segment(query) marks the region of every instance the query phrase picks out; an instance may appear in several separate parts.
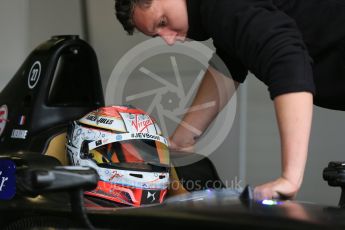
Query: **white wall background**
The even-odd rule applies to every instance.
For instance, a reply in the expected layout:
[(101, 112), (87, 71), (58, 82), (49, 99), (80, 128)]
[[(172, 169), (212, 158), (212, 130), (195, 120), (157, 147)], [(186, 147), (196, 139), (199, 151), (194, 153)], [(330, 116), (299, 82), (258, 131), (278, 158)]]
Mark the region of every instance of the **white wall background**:
[[(129, 38), (116, 20), (114, 14), (113, 0), (104, 0), (100, 1), (86, 0), (87, 8), (86, 21), (82, 20), (83, 13), (80, 0), (0, 0), (0, 90), (4, 87), (11, 78), (32, 49), (53, 35), (60, 34), (78, 34), (87, 39), (94, 48), (97, 54), (104, 88), (115, 65), (122, 56), (135, 45), (148, 38), (138, 34)], [(239, 176), (244, 180), (243, 184), (248, 183), (255, 185), (273, 179), (280, 174), (280, 154), (279, 137), (272, 103), (269, 98), (266, 87), (253, 77), (249, 77), (246, 85), (241, 92), (240, 105), (237, 115), (237, 121), (227, 140), (211, 157), (223, 179), (230, 180)], [(315, 108), (315, 112), (311, 140), (309, 158), (303, 186), (297, 199), (327, 204), (336, 205), (340, 194), (339, 189), (331, 188), (322, 180), (322, 170), (332, 160), (345, 160), (344, 145), (344, 138), (345, 122), (344, 113)], [(86, 22), (87, 28), (82, 27)]]
[(20, 64), (21, 64), (25, 57), (28, 49), (28, 45), (27, 41), (28, 35), (27, 21), (29, 16), (28, 7), (28, 2), (23, 0), (2, 0), (0, 4), (0, 30), (1, 28), (0, 38), (0, 89), (4, 88), (3, 87), (14, 74)]
[(80, 4), (80, 0), (61, 0), (57, 1), (49, 0), (0, 0), (0, 27), (1, 31), (0, 36), (0, 89), (2, 89), (13, 76), (30, 52), (41, 43), (49, 39), (51, 36), (59, 34), (78, 34), (83, 38), (83, 31)]

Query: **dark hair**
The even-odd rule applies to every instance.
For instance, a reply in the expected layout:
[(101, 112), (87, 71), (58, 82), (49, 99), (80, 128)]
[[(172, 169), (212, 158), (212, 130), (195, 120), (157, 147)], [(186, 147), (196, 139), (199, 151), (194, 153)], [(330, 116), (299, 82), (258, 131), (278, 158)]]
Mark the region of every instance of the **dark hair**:
[(124, 29), (128, 32), (129, 35), (132, 35), (134, 31), (135, 27), (134, 23), (133, 22), (133, 12), (135, 7), (148, 8), (151, 6), (153, 0), (115, 0), (115, 6), (116, 16), (119, 21), (122, 25)]

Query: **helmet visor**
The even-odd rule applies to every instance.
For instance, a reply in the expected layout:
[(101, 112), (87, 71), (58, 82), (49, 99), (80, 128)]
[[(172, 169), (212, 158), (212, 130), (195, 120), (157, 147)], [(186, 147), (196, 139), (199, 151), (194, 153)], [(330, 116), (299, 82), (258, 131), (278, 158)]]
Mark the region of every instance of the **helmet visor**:
[(117, 142), (110, 143), (96, 148), (90, 151), (93, 160), (98, 164), (107, 167), (116, 167), (143, 170), (147, 169), (152, 171), (152, 167), (161, 167), (168, 168), (170, 163), (169, 155), (169, 151), (167, 146), (159, 141), (142, 139), (136, 139), (134, 140), (128, 140)]

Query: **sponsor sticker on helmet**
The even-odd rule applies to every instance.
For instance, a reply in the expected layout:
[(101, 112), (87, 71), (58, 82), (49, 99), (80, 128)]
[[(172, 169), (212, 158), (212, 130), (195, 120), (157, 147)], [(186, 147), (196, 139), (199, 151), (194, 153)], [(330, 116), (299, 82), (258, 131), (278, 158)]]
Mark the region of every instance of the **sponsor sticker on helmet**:
[(117, 141), (121, 141), (122, 139), (122, 135), (116, 135), (116, 139)]
[(121, 132), (125, 132), (126, 130), (124, 126), (123, 121), (120, 120), (112, 117), (103, 116), (97, 113), (92, 112), (88, 114), (80, 120), (81, 123), (89, 125), (94, 127), (117, 131)]
[(141, 204), (152, 204), (159, 203), (160, 197), (160, 191), (158, 190), (143, 190), (143, 194), (141, 202)]
[(89, 114), (85, 119), (90, 121), (95, 122), (99, 124), (110, 125), (112, 125), (114, 121), (113, 119), (109, 119), (104, 117), (98, 116), (91, 114)]

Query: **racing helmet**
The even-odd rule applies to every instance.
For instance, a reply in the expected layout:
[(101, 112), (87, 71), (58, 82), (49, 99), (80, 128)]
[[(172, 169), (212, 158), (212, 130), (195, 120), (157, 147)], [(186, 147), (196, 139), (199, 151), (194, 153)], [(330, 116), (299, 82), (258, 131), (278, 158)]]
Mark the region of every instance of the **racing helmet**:
[(84, 192), (86, 195), (102, 199), (124, 205), (137, 206), (162, 203), (166, 194), (169, 183), (170, 161), (169, 157), (168, 142), (166, 138), (162, 136), (161, 130), (154, 119), (143, 111), (139, 109), (129, 106), (112, 106), (108, 107), (103, 107), (89, 113), (80, 119), (71, 123), (68, 128), (67, 141), (67, 151), (69, 160), (72, 165), (86, 166), (96, 169), (99, 175), (99, 180), (97, 188), (91, 191)]

